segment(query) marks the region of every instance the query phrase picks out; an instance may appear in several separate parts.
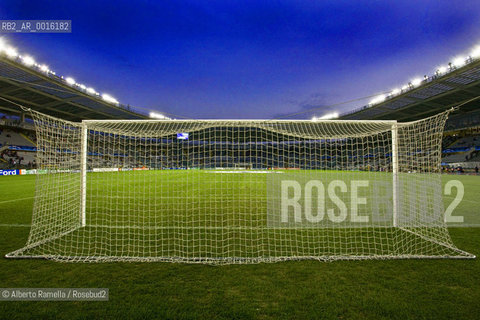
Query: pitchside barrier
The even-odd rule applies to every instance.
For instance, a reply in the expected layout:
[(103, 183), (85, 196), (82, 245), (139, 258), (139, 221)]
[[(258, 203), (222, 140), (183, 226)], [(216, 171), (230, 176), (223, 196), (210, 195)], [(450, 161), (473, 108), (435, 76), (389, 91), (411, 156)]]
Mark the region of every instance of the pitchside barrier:
[[(65, 121), (30, 110), (36, 126), (38, 150), (37, 165), (47, 173), (37, 176), (32, 225), (26, 246), (9, 254), (9, 258), (45, 258), (60, 261), (102, 262), (109, 261), (157, 261), (220, 264), (269, 262), (308, 259), (325, 261), (340, 260), (416, 258), (475, 258), (471, 254), (456, 248), (445, 225), (441, 183), (441, 139), (448, 111), (419, 121), (404, 123), (393, 121), (221, 120), (89, 120), (78, 123)], [(294, 170), (267, 170), (272, 168), (296, 168)], [(173, 167), (182, 170), (160, 170)]]
[(0, 170), (0, 176), (10, 176), (21, 175), (36, 174), (40, 174), (47, 173), (47, 171), (46, 170), (26, 169), (7, 169), (5, 170)]

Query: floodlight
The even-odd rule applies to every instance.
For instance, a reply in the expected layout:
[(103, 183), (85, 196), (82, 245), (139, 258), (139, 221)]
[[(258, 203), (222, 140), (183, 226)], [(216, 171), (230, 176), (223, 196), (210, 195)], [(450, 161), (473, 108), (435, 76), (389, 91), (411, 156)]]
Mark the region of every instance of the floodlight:
[(167, 118), (162, 114), (154, 112), (150, 112), (149, 115), (152, 118), (163, 119)]
[(422, 80), (421, 78), (415, 78), (415, 79), (411, 81), (411, 83), (413, 86), (417, 86), (421, 84)]
[(97, 92), (92, 88), (90, 87), (86, 89), (87, 92), (91, 94), (95, 94)]
[(45, 72), (49, 72), (48, 66), (44, 65), (42, 65), (39, 67), (41, 71)]
[(35, 64), (35, 60), (31, 57), (29, 56), (26, 56), (22, 57), (22, 60), (25, 65), (30, 66), (34, 65)]
[(66, 78), (65, 79), (65, 80), (68, 84), (73, 85), (75, 84), (75, 80), (73, 78), (69, 77), (68, 77)]
[(382, 102), (385, 101), (386, 97), (386, 96), (382, 94), (383, 95), (380, 95), (376, 97), (369, 102), (372, 104), (377, 104)]
[(111, 96), (107, 94), (102, 94), (102, 99), (106, 101), (107, 102), (117, 104), (119, 103), (116, 99)]
[(480, 46), (476, 46), (472, 51), (470, 54), (471, 57), (477, 59), (475, 58), (480, 58)]
[(442, 66), (438, 68), (438, 72), (441, 73), (446, 73), (448, 71), (447, 67), (443, 66)]
[(392, 95), (396, 95), (400, 93), (402, 91), (398, 88), (396, 88), (392, 90), (391, 93)]
[(463, 57), (458, 57), (456, 58), (452, 61), (452, 63), (453, 65), (458, 68), (464, 65), (465, 63), (465, 58)]
[(13, 58), (13, 57), (17, 57), (18, 53), (17, 52), (14, 48), (10, 47), (8, 47), (5, 49), (5, 53), (6, 53), (8, 57)]
[(336, 112), (331, 112), (333, 113), (329, 113), (322, 116), (318, 118), (317, 117), (315, 121), (318, 120), (327, 120), (337, 118), (339, 117), (339, 114)]

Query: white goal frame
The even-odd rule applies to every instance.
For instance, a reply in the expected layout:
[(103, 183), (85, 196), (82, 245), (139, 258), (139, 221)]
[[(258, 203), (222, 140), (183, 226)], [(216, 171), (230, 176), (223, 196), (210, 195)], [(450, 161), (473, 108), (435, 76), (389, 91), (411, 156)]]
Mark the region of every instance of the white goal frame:
[[(114, 121), (117, 123), (137, 123), (137, 120), (82, 120), (82, 143), (81, 152), (82, 156), (81, 161), (81, 195), (82, 193), (80, 209), (81, 207), (80, 216), (81, 226), (86, 227), (86, 221), (87, 183), (87, 154), (88, 122), (104, 122), (106, 123)], [(392, 127), (392, 178), (393, 214), (393, 226), (397, 228), (397, 220), (398, 200), (397, 195), (398, 173), (398, 160), (397, 137), (397, 121), (395, 120), (382, 121), (376, 120), (347, 120), (351, 123), (391, 123)], [(341, 120), (316, 120), (316, 122), (324, 123), (341, 122), (346, 122)], [(153, 122), (162, 122), (162, 120), (141, 120), (144, 122), (148, 121)], [(238, 165), (248, 164), (252, 170), (253, 168), (252, 163), (238, 163)], [(222, 122), (227, 121), (239, 121), (237, 120), (221, 120)], [(291, 122), (295, 120), (282, 120), (286, 122)], [(263, 122), (266, 120), (255, 120)], [(303, 120), (296, 120), (299, 122), (303, 122)], [(219, 121), (217, 120), (206, 120), (209, 121)]]
[[(393, 226), (397, 228), (397, 219), (398, 201), (397, 196), (398, 174), (397, 126), (397, 120), (318, 120), (314, 122), (330, 124), (335, 122), (339, 123), (343, 123), (347, 122), (352, 123), (391, 123), (392, 141), (392, 178), (393, 214)], [(118, 123), (138, 123), (138, 120), (83, 120), (82, 123), (81, 168), (81, 202), (82, 200), (81, 207), (80, 218), (82, 227), (86, 226), (86, 198), (87, 164), (87, 153), (88, 123), (109, 123), (113, 122)], [(142, 120), (142, 122), (146, 122), (161, 123), (165, 121), (161, 120)], [(296, 121), (300, 123), (305, 122), (304, 120), (278, 120), (281, 121), (290, 123)], [(252, 122), (265, 122), (265, 120), (248, 120)], [(233, 122), (237, 122), (240, 120), (220, 120), (223, 122), (229, 121)], [(240, 163), (237, 165), (249, 164), (253, 170), (252, 163)], [(185, 120), (170, 120), (172, 121), (185, 122)], [(219, 121), (217, 120), (204, 120), (207, 121)], [(199, 120), (190, 120), (194, 122)]]

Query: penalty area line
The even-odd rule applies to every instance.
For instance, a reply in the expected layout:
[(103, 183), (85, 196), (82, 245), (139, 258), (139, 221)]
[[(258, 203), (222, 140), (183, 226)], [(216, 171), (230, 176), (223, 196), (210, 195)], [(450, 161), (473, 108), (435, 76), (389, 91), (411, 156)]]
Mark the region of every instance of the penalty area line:
[(31, 225), (29, 224), (0, 224), (0, 227), (31, 227)]

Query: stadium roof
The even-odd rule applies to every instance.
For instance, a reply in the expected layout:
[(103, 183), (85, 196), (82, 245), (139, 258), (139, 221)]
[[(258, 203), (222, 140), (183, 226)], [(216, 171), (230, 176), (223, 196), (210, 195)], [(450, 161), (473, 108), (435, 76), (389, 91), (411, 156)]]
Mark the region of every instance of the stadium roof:
[(341, 115), (340, 119), (351, 119), (362, 120), (366, 119), (410, 121), (421, 119), (459, 105), (465, 103), (457, 112), (464, 113), (468, 113), (479, 110), (480, 101), (468, 101), (480, 96), (480, 59), (476, 56), (470, 56), (461, 60), (455, 60), (446, 67), (439, 68), (436, 73), (432, 76), (414, 80), (400, 89), (395, 90), (386, 95), (382, 95), (373, 100), (370, 104)]
[[(73, 79), (58, 76), (44, 65), (37, 64), (31, 57), (19, 55), (13, 48), (8, 46), (0, 39), (0, 98), (6, 98), (0, 100), (0, 112), (11, 113), (20, 113), (19, 104), (50, 115), (68, 120), (77, 121), (85, 119), (148, 119), (148, 116), (137, 111), (128, 106), (121, 105), (115, 98), (105, 94), (100, 94), (93, 89), (78, 83)], [(446, 67), (439, 68), (433, 76), (412, 80), (408, 85), (384, 95), (379, 95), (367, 105), (341, 115), (339, 119), (348, 120), (389, 120), (410, 121), (426, 117), (464, 103), (458, 112), (466, 113), (479, 111), (480, 101), (468, 101), (480, 95), (480, 47), (477, 47), (469, 57), (456, 59)], [(150, 113), (151, 118), (170, 119), (159, 113)], [(339, 117), (335, 113), (334, 118)]]
[(5, 98), (0, 100), (0, 112), (17, 114), (21, 112), (16, 103), (40, 112), (67, 120), (78, 121), (85, 119), (145, 119), (149, 117), (132, 109), (128, 106), (122, 105), (112, 97), (105, 94), (101, 95), (92, 88), (87, 88), (71, 79), (58, 76), (44, 65), (38, 65), (31, 57), (18, 55), (14, 49), (5, 45), (4, 43), (0, 43), (0, 97)]

